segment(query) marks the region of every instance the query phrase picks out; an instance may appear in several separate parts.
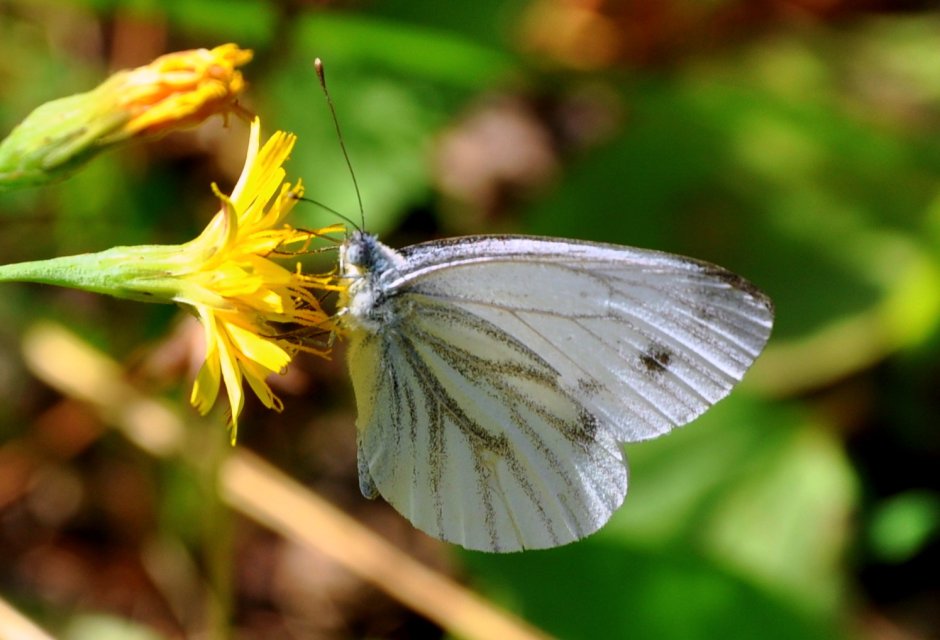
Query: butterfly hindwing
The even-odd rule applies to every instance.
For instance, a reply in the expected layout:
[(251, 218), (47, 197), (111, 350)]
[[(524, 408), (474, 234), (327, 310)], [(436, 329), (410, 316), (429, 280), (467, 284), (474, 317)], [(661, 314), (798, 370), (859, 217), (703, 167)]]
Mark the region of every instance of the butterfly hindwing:
[[(559, 385), (556, 372), (523, 345), (501, 334), (492, 324), (448, 305), (429, 305), (404, 319), (398, 328), (351, 345), (350, 362), (357, 394), (372, 409), (360, 410), (359, 449), (372, 480), (382, 496), (420, 528), (434, 536), (475, 549), (504, 551), (555, 546), (578, 539), (599, 528), (622, 501), (626, 491), (626, 471), (620, 449), (609, 435), (598, 430), (593, 416)], [(410, 304), (407, 294), (403, 295), (394, 304)]]

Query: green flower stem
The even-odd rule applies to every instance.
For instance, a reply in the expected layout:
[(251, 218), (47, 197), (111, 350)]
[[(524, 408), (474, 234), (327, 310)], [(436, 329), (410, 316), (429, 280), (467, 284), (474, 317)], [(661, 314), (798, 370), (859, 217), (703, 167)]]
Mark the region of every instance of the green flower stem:
[(172, 303), (177, 299), (180, 293), (180, 281), (172, 274), (183, 253), (183, 247), (171, 245), (153, 245), (151, 246), (117, 247), (101, 252), (4, 265), (0, 267), (0, 282), (34, 282), (84, 290), (138, 301)]

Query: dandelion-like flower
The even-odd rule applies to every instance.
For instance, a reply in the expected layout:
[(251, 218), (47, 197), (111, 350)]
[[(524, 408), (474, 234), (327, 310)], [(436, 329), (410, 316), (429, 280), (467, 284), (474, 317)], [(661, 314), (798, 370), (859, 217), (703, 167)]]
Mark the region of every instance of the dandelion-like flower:
[(91, 91), (54, 100), (37, 107), (0, 145), (0, 189), (42, 184), (67, 176), (98, 153), (130, 138), (151, 136), (198, 124), (213, 114), (244, 113), (236, 101), (246, 84), (237, 68), (251, 60), (252, 52), (228, 43), (212, 49), (198, 49), (167, 54), (142, 67), (117, 72)]
[[(243, 173), (229, 197), (217, 192), (223, 206), (201, 235), (183, 249), (192, 261), (175, 300), (194, 308), (204, 327), (207, 347), (206, 360), (193, 387), (191, 401), (203, 414), (214, 404), (220, 384), (224, 380), (234, 422), (243, 405), (242, 380), (246, 381), (265, 406), (279, 410), (282, 406), (264, 379), (272, 373), (283, 371), (298, 349), (323, 354), (303, 341), (279, 337), (278, 326), (327, 327), (328, 320), (313, 291), (333, 289), (331, 275), (315, 276), (289, 270), (270, 259), (270, 255), (310, 241), (312, 233), (279, 225), (302, 193), (302, 185), (281, 184), (285, 175), (282, 165), (296, 141), (293, 135), (277, 131), (259, 151), (258, 123), (255, 119)], [(318, 230), (316, 234), (341, 232), (339, 226)]]
[(265, 406), (279, 411), (282, 405), (265, 380), (270, 374), (282, 372), (299, 350), (326, 356), (325, 349), (317, 349), (308, 338), (312, 330), (329, 331), (331, 321), (320, 305), (317, 295), (337, 289), (333, 274), (312, 275), (280, 264), (274, 259), (304, 252), (313, 238), (344, 231), (340, 224), (313, 231), (298, 230), (282, 223), (304, 190), (300, 183), (286, 184), (283, 166), (297, 140), (294, 135), (278, 131), (261, 147), (259, 119), (253, 120), (245, 166), (230, 196), (224, 195), (213, 185), (221, 207), (199, 237), (183, 245), (116, 247), (103, 252), (0, 267), (0, 281), (34, 281), (83, 289), (135, 300), (178, 303), (192, 310), (203, 324), (206, 340), (206, 358), (192, 389), (191, 403), (204, 414), (214, 405), (223, 382), (231, 410), (233, 441), (237, 432), (237, 420), (244, 404), (243, 382), (249, 386)]

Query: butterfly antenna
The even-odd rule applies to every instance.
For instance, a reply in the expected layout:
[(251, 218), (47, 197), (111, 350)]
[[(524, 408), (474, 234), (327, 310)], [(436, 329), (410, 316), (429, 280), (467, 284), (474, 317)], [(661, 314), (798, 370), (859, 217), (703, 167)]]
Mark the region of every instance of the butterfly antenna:
[(357, 198), (360, 213), (361, 223), (361, 228), (353, 223), (357, 230), (362, 231), (365, 227), (363, 203), (357, 181), (343, 137), (338, 120), (337, 114), (326, 84), (324, 67), (321, 59), (317, 57), (314, 62), (315, 70), (330, 111), (341, 149), (351, 176)]
[(336, 216), (358, 230), (361, 230), (358, 224), (353, 221), (352, 219), (333, 208), (317, 200), (303, 196), (291, 195), (294, 199), (315, 205)]

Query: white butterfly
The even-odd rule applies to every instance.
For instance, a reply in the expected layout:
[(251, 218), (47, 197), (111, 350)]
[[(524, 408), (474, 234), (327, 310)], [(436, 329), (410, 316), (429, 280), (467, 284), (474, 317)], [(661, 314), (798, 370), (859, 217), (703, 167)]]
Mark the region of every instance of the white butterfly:
[(428, 242), (396, 251), (358, 230), (347, 239), (340, 251), (341, 272), (350, 281), (340, 300), (340, 318), (349, 340), (348, 359), (358, 407), (358, 454), (361, 491), (369, 499), (381, 495), (420, 529), (433, 536), (472, 549), (501, 552), (558, 546), (581, 538), (599, 529), (625, 499), (628, 469), (620, 444), (656, 437), (692, 420), (730, 392), (765, 346), (773, 323), (771, 300), (744, 279), (709, 263), (664, 253), (600, 243), (521, 236), (476, 236)]

